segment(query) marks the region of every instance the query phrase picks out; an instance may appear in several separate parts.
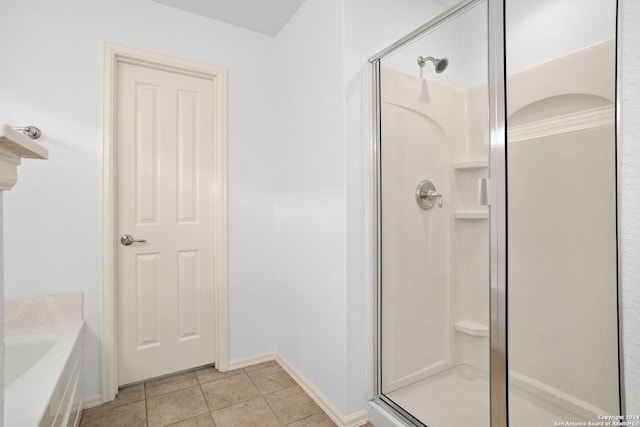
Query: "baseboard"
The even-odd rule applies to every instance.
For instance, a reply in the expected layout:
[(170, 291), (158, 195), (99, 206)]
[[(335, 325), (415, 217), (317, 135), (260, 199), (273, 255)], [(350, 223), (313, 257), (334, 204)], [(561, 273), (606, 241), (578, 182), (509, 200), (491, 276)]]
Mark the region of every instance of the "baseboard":
[(334, 422), (340, 427), (355, 427), (360, 426), (368, 422), (368, 415), (366, 409), (349, 415), (345, 415), (328, 400), (312, 383), (279, 353), (275, 353), (275, 359), (282, 367), (298, 384), (319, 406), (327, 415)]
[(229, 363), (229, 370), (233, 370), (243, 368), (261, 363), (272, 361), (276, 359), (276, 353), (271, 352), (269, 353), (265, 353), (231, 361)]
[(84, 400), (84, 409), (86, 409), (101, 405), (102, 403), (102, 399), (101, 395), (95, 395), (90, 397), (86, 397)]

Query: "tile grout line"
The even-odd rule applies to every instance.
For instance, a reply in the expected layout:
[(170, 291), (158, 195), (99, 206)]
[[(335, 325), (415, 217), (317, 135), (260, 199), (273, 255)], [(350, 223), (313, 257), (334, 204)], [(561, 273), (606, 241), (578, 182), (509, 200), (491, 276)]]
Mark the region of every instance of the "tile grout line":
[[(197, 386), (199, 388), (204, 401), (207, 408), (207, 413), (211, 414), (210, 413), (208, 403), (205, 397), (199, 380), (194, 370), (189, 372), (181, 373), (174, 375), (177, 377), (189, 373), (193, 373), (197, 384), (180, 388), (154, 396), (149, 397), (152, 399), (160, 398), (166, 396), (170, 394), (179, 392), (196, 387)], [(144, 383), (145, 400), (146, 422), (146, 426), (149, 427), (148, 407), (147, 402), (149, 398), (146, 390), (147, 382)], [(169, 427), (182, 422), (192, 419), (206, 414), (203, 413), (198, 415), (187, 418), (182, 420), (178, 420), (174, 422), (165, 427)], [(172, 378), (171, 376), (167, 376), (162, 379), (168, 378)]]
[[(271, 406), (265, 398), (264, 400), (265, 395), (271, 393), (263, 393), (257, 386), (253, 379), (249, 373), (251, 372), (255, 372), (275, 366), (280, 366), (278, 365), (270, 365), (249, 371), (245, 368), (238, 368), (238, 370), (242, 370), (242, 373), (237, 374), (211, 381), (207, 381), (205, 384), (211, 383), (237, 376), (244, 374), (249, 380), (258, 392), (260, 397), (267, 405), (269, 409), (281, 426), (284, 426)], [(226, 406), (212, 410), (202, 388), (203, 383), (200, 380), (196, 374), (197, 379), (206, 404), (213, 421), (213, 412), (232, 407), (233, 406), (253, 400), (252, 398), (230, 404)]]
[[(193, 371), (197, 383), (204, 401), (207, 409), (207, 413), (212, 422), (214, 427), (215, 427), (215, 424), (209, 403), (202, 388), (202, 384), (200, 381), (200, 379), (196, 373), (196, 371)], [(180, 422), (199, 417), (205, 414), (201, 414), (194, 417), (189, 418), (185, 420), (180, 421)], [(217, 370), (214, 365), (212, 368)]]
[[(247, 401), (249, 400), (245, 400), (238, 402), (226, 405), (226, 406), (218, 408), (214, 410), (212, 410), (202, 388), (202, 384), (198, 378), (198, 383), (206, 405), (207, 405), (207, 408), (213, 419), (212, 413), (216, 411), (228, 408), (237, 404), (242, 403)], [(242, 374), (235, 374), (237, 375), (233, 375), (226, 377), (220, 378), (216, 380), (208, 381), (203, 384), (207, 384), (216, 382), (237, 376)]]
[(317, 404), (308, 394), (305, 390), (301, 388), (299, 384), (295, 383), (294, 385), (277, 390), (274, 391), (267, 394), (272, 394), (285, 390), (287, 390), (295, 388), (299, 388), (303, 392), (305, 396), (309, 397), (312, 401), (314, 405), (318, 407), (318, 411), (304, 417), (298, 420), (295, 420), (287, 424), (283, 424), (282, 427), (286, 427), (286, 426), (311, 417), (321, 413), (326, 415), (324, 411)]
[(148, 413), (147, 396), (147, 392), (146, 387), (147, 389), (147, 384), (145, 381), (143, 384), (144, 401), (145, 409), (145, 426), (148, 427), (149, 427), (149, 417)]
[[(151, 399), (157, 398), (165, 395), (184, 390), (190, 388), (195, 387), (195, 384), (190, 384), (192, 385), (183, 386), (179, 388), (165, 392), (159, 394), (154, 396), (150, 396)], [(181, 373), (175, 375), (175, 377), (179, 376), (183, 376), (190, 373), (193, 373), (197, 384), (199, 384), (198, 378), (194, 370), (189, 372)], [(154, 380), (149, 382), (152, 383), (157, 381), (169, 379), (174, 378), (170, 376), (166, 376), (158, 380)], [(147, 399), (146, 388), (147, 382), (144, 383), (145, 387), (145, 400)]]
[[(286, 427), (286, 426), (316, 415), (319, 413), (325, 413), (317, 404), (319, 411), (297, 420), (291, 422), (286, 424), (280, 419), (273, 408), (265, 397), (280, 391), (291, 389), (296, 387), (300, 388), (299, 384), (285, 371), (286, 375), (294, 381), (294, 385), (288, 387), (284, 387), (267, 393), (262, 393), (244, 367), (245, 372), (256, 388), (260, 392), (261, 396), (274, 415), (275, 415), (281, 426), (282, 427)], [(268, 368), (275, 366), (282, 368), (279, 364), (274, 365), (250, 371), (253, 372)], [(301, 389), (306, 396), (311, 397), (302, 389)]]
[[(223, 407), (212, 410), (206, 397), (203, 388), (202, 390), (202, 385), (216, 382), (227, 379), (244, 374), (248, 377), (258, 392), (261, 393), (259, 389), (256, 387), (248, 373), (244, 368), (239, 368), (243, 372), (237, 374), (231, 375), (202, 383), (197, 375), (196, 376), (197, 381), (204, 399), (207, 406), (208, 411), (215, 426), (215, 421), (213, 418), (213, 412), (228, 408), (238, 404), (250, 401), (252, 399), (249, 399), (238, 402), (233, 403)], [(219, 373), (221, 372), (216, 370), (217, 372)]]
[(321, 410), (321, 412), (317, 412), (308, 416), (305, 417), (299, 420), (293, 421), (292, 422), (287, 424), (281, 427), (286, 427), (294, 424), (298, 422), (306, 420), (317, 415), (322, 412)]
[[(208, 414), (215, 426), (212, 413), (213, 412), (205, 395), (202, 385), (219, 381), (230, 377), (232, 376), (220, 378), (210, 381), (203, 382), (202, 383), (196, 372), (200, 369), (179, 373), (174, 375), (174, 377), (187, 375), (187, 374), (191, 373), (195, 379), (196, 384), (189, 385), (187, 386), (159, 394), (150, 398), (154, 399), (174, 393), (186, 390), (197, 386), (205, 403), (207, 412), (181, 420), (179, 420), (174, 423), (170, 424), (170, 426), (202, 416)], [(163, 379), (172, 378), (172, 376), (168, 376), (161, 378)], [(214, 370), (216, 368), (210, 367)], [(218, 409), (224, 409), (223, 407)], [(206, 367), (201, 369), (206, 369)]]
[[(258, 392), (259, 392), (260, 396), (276, 419), (280, 425), (280, 426), (284, 426), (282, 422), (269, 403), (267, 399), (264, 398), (265, 394), (258, 388), (253, 379), (249, 373), (246, 369), (247, 368), (243, 368), (243, 370)], [(262, 368), (261, 368), (253, 370), (253, 371), (257, 371), (268, 368), (266, 367)]]
[[(204, 391), (202, 388), (202, 384), (199, 377), (195, 373), (197, 382), (205, 402), (206, 408), (207, 406), (208, 413), (215, 427), (215, 422), (213, 418), (213, 416), (208, 400), (205, 395)], [(218, 370), (214, 366), (213, 370), (214, 369)]]

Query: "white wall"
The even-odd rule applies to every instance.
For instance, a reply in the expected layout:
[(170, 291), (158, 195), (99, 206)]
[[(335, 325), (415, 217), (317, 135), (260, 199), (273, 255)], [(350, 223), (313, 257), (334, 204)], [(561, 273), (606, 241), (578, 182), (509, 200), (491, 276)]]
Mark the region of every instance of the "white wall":
[(5, 197), (6, 299), (84, 291), (87, 332), (85, 364), (86, 397), (96, 397), (100, 392), (100, 355), (102, 292), (101, 276), (102, 72), (103, 42), (110, 42), (229, 67), (229, 213), (231, 360), (275, 350), (273, 297), (274, 258), (273, 243), (275, 234), (273, 180), (275, 119), (272, 58), (275, 47), (273, 38), (184, 12), (146, 0), (82, 1), (64, 0), (60, 2), (5, 0), (0, 15), (0, 50), (5, 57), (0, 68), (0, 118), (14, 125), (36, 125), (44, 132), (40, 142), (50, 150), (48, 161), (24, 161), (20, 169), (20, 181)]
[(640, 130), (640, 2), (633, 0), (622, 0), (621, 4), (622, 8), (620, 12), (622, 17), (621, 58), (620, 66), (622, 95), (621, 104), (621, 153), (621, 159), (619, 172), (620, 198), (621, 275), (622, 282), (624, 371), (627, 414), (640, 414), (640, 309), (640, 262), (640, 186), (640, 145), (638, 141)]
[(277, 219), (278, 282), (277, 293), (277, 350), (307, 377), (339, 409), (345, 414), (346, 336), (346, 288), (344, 119), (342, 67), (343, 33), (342, 0), (307, 0), (277, 37), (280, 121), (278, 154)]
[[(514, 49), (523, 54), (517, 55), (507, 55), (507, 66), (509, 74), (567, 55), (567, 54), (611, 38), (614, 30), (616, 0), (565, 0), (561, 1), (551, 0), (507, 0), (505, 9), (507, 29), (506, 49)], [(540, 37), (532, 37), (533, 34), (540, 34)], [(568, 21), (569, 16), (571, 25), (567, 25)], [(600, 25), (593, 25), (597, 21)]]

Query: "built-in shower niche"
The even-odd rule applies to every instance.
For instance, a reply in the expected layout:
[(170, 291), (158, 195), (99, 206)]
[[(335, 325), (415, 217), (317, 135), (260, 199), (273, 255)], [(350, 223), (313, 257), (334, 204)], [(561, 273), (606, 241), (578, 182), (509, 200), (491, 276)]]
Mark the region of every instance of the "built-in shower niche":
[[(459, 88), (382, 66), (381, 71), (381, 114), (384, 119), (381, 125), (381, 192), (384, 200), (381, 207), (382, 277), (382, 391), (393, 399), (402, 401), (422, 394), (412, 392), (412, 388), (425, 387), (424, 381), (451, 382), (446, 376), (464, 377), (460, 381), (473, 380), (484, 396), (488, 395), (489, 345), (489, 233), (488, 210), (480, 201), (480, 180), (488, 177), (488, 144), (487, 89), (482, 87), (469, 89)], [(442, 195), (442, 206), (425, 211), (417, 206), (412, 193), (417, 183), (425, 179), (431, 180)], [(488, 414), (488, 399), (478, 412), (481, 418)]]

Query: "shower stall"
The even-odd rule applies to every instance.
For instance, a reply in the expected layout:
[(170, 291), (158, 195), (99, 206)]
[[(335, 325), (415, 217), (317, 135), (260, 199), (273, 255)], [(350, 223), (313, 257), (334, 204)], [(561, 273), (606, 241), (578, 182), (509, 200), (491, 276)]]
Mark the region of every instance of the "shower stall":
[[(541, 427), (563, 425), (591, 425), (623, 414), (619, 366), (616, 207), (616, 1), (581, 1), (472, 0), (460, 3), (373, 57), (375, 104), (376, 271), (375, 404), (405, 424), (430, 427), (483, 426)], [(565, 41), (559, 38), (571, 29), (580, 34)]]

